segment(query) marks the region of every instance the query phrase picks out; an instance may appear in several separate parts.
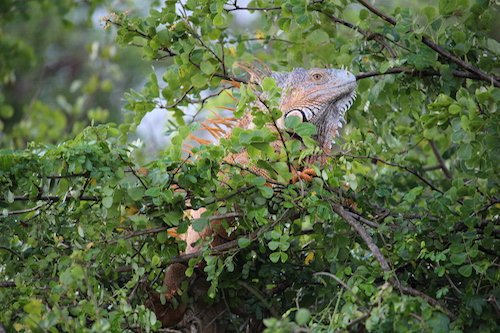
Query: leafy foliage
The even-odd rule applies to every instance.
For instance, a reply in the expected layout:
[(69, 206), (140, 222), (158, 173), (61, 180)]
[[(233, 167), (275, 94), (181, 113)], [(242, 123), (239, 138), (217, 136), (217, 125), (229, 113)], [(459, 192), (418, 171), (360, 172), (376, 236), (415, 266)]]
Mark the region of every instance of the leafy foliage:
[[(345, 330), (393, 332), (498, 332), (499, 300), (499, 159), (500, 45), (489, 32), (498, 16), (498, 6), (487, 1), (438, 1), (436, 5), (394, 7), (383, 10), (364, 1), (357, 3), (318, 1), (253, 1), (248, 3), (217, 1), (168, 1), (160, 8), (150, 10), (147, 18), (112, 13), (105, 24), (117, 26), (117, 44), (141, 46), (144, 59), (167, 63), (164, 73), (151, 72), (143, 89), (126, 94), (125, 122), (117, 127), (111, 124), (86, 128), (74, 139), (55, 145), (33, 143), (25, 151), (3, 150), (0, 156), (1, 209), (0, 236), (0, 299), (9, 301), (0, 318), (7, 331), (94, 332), (153, 331), (161, 326), (152, 312), (144, 307), (146, 289), (162, 290), (158, 280), (169, 263), (188, 262), (187, 276), (193, 274), (197, 262), (206, 261), (204, 271), (210, 284), (208, 300), (226, 305), (227, 332), (249, 330), (269, 332), (329, 332)], [(285, 124), (303, 138), (305, 150), (284, 131), (277, 133), (264, 126), (281, 116), (276, 107), (281, 93), (272, 80), (265, 80), (260, 88), (267, 93), (262, 108), (252, 107), (258, 98), (236, 65), (237, 60), (258, 65), (259, 59), (274, 70), (284, 71), (296, 67), (348, 67), (358, 78), (358, 97), (347, 116), (347, 123), (336, 142), (338, 146), (325, 166), (314, 165), (317, 176), (310, 182), (290, 183), (294, 170), (316, 150), (311, 137), (315, 129), (291, 119)], [(219, 106), (234, 107), (236, 117), (251, 109), (255, 117), (253, 130), (234, 128), (231, 137), (221, 138), (218, 145), (206, 143), (191, 148), (188, 156), (182, 147), (200, 126), (187, 111)], [(171, 143), (156, 159), (141, 168), (133, 158), (134, 144), (124, 145), (147, 113), (158, 107), (169, 112)], [(195, 256), (179, 256), (186, 243), (168, 235), (172, 227), (182, 234), (190, 226), (201, 231), (212, 218), (238, 216), (238, 240), (210, 250), (207, 240)], [(241, 151), (244, 146), (250, 156), (250, 165), (244, 167), (222, 161), (227, 154)], [(259, 27), (252, 36), (241, 26), (242, 12), (249, 14)], [(208, 209), (202, 218), (191, 221), (184, 212), (202, 207)], [(280, 155), (270, 145), (280, 137), (287, 143)], [(269, 180), (249, 170), (252, 164), (267, 171)]]

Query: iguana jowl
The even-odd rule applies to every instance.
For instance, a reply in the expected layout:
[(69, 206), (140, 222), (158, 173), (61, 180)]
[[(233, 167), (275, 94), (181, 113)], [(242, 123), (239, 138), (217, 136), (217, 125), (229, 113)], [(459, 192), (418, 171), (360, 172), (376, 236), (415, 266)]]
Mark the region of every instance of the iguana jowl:
[[(319, 162), (324, 163), (326, 156), (330, 153), (332, 138), (336, 134), (337, 128), (342, 126), (344, 114), (351, 106), (355, 96), (356, 81), (355, 76), (346, 70), (330, 69), (309, 69), (297, 68), (290, 72), (261, 71), (254, 68), (245, 68), (251, 75), (251, 81), (258, 83), (266, 77), (274, 78), (278, 87), (282, 88), (282, 93), (279, 108), (282, 113), (282, 117), (275, 122), (278, 128), (273, 124), (266, 125), (272, 130), (285, 131), (284, 121), (287, 116), (298, 116), (302, 122), (309, 122), (315, 125), (318, 133), (313, 137), (319, 144), (325, 154), (319, 157)], [(162, 284), (168, 288), (164, 296), (167, 300), (167, 304), (161, 304), (159, 295), (154, 293), (148, 301), (148, 307), (153, 308), (158, 319), (162, 322), (163, 326), (174, 326), (183, 319), (188, 304), (184, 301), (180, 301), (177, 307), (172, 307), (169, 300), (176, 296), (182, 280), (186, 278), (184, 273), (186, 268), (183, 264), (177, 263), (170, 266)], [(235, 238), (235, 234), (228, 235), (220, 220), (212, 220), (210, 226), (199, 233), (190, 227), (184, 238), (187, 243), (186, 254), (199, 250), (194, 243), (198, 240), (213, 237), (212, 245), (217, 245)], [(217, 305), (208, 306), (204, 303), (195, 302), (188, 308), (203, 326), (203, 332), (213, 333), (225, 331), (214, 319), (225, 310)], [(249, 157), (244, 148), (241, 152), (228, 155), (224, 160), (243, 165), (248, 163)], [(207, 283), (202, 277), (190, 282), (190, 293), (198, 294), (205, 289)], [(235, 126), (245, 129), (254, 129), (252, 113), (248, 112)], [(280, 152), (283, 147), (283, 143), (280, 139), (272, 144), (276, 152)], [(191, 212), (192, 219), (199, 218), (203, 210)], [(197, 313), (204, 313), (199, 318)], [(315, 162), (314, 158), (309, 162)], [(258, 173), (260, 170), (252, 170)], [(265, 171), (260, 173), (265, 175)]]

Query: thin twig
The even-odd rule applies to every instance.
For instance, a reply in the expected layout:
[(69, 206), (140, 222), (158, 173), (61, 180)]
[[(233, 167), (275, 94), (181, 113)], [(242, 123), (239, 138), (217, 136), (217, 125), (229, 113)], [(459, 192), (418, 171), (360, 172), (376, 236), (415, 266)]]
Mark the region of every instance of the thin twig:
[(0, 249), (2, 249), (6, 250), (10, 252), (16, 256), (20, 259), (22, 259), (21, 255), (20, 255), (16, 252), (8, 247), (4, 246), (0, 246)]
[(440, 167), (443, 171), (443, 172), (448, 179), (452, 179), (452, 177), (449, 170), (446, 165), (444, 160), (438, 150), (434, 140), (428, 140), (428, 141), (433, 152), (435, 156), (438, 161)]
[(366, 310), (367, 310), (366, 306), (363, 303), (358, 297), (356, 294), (348, 285), (335, 275), (331, 273), (327, 272), (318, 272), (313, 274), (313, 276), (315, 276), (322, 275), (327, 276), (333, 279), (341, 285), (342, 287), (350, 292), (356, 301), (360, 306)]
[(45, 202), (43, 203), (31, 208), (22, 210), (10, 211), (9, 210), (8, 215), (21, 214), (27, 213), (30, 212), (35, 211), (44, 206), (48, 204)]
[(346, 327), (350, 327), (370, 317), (370, 313), (366, 313), (361, 316), (354, 319), (346, 325), (348, 326)]
[[(38, 201), (36, 200), (43, 201), (58, 201), (63, 198), (63, 196), (51, 195), (40, 195), (33, 198), (25, 196), (16, 196), (14, 197), (14, 201)], [(98, 201), (102, 199), (101, 197), (95, 196), (83, 196), (77, 199), (84, 201)]]
[(159, 106), (159, 108), (170, 109), (174, 108), (180, 103), (184, 100), (189, 93), (194, 87), (195, 86), (190, 86), (177, 101), (176, 100), (173, 104), (164, 106), (162, 105)]
[(371, 227), (376, 229), (379, 228), (380, 225), (377, 223), (369, 220), (355, 213), (354, 213), (347, 211), (348, 215), (349, 214), (356, 219), (365, 224)]
[(414, 175), (427, 185), (433, 190), (439, 193), (444, 194), (444, 191), (441, 190), (436, 187), (430, 182), (427, 180), (416, 171), (413, 169), (403, 165), (386, 161), (380, 158), (372, 156), (367, 156), (353, 155), (347, 154), (341, 152), (341, 153), (337, 154), (337, 156), (345, 156), (355, 158), (369, 159), (377, 161), (387, 165), (397, 167), (405, 170), (409, 172)]

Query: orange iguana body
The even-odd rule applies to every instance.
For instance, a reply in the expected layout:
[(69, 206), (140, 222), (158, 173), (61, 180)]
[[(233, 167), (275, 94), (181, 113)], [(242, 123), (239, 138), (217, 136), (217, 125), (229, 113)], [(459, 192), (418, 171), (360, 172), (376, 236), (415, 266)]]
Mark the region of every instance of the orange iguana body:
[[(261, 71), (254, 68), (250, 69), (245, 68), (251, 75), (251, 81), (258, 83), (267, 76), (276, 79), (276, 85), (283, 90), (279, 106), (282, 116), (273, 124), (266, 125), (273, 131), (285, 131), (285, 117), (298, 116), (302, 122), (309, 122), (316, 126), (317, 132), (312, 138), (317, 141), (323, 153), (307, 162), (319, 161), (322, 165), (330, 152), (332, 139), (344, 120), (343, 115), (351, 105), (355, 96), (356, 80), (354, 75), (347, 71), (334, 69), (309, 69), (297, 68), (290, 72)], [(168, 269), (163, 284), (167, 289), (165, 296), (167, 303), (162, 305), (157, 294), (153, 295), (146, 305), (153, 309), (164, 327), (172, 326), (186, 319), (186, 313), (187, 304), (181, 300), (177, 306), (172, 307), (169, 300), (176, 296), (182, 281), (186, 278), (185, 273), (186, 267), (181, 263), (171, 265)], [(221, 221), (213, 220), (209, 226), (199, 233), (190, 228), (185, 237), (187, 243), (186, 254), (194, 252), (199, 249), (195, 244), (198, 240), (214, 236), (213, 246), (234, 239), (235, 235), (228, 235), (221, 225)], [(192, 310), (191, 316), (198, 316), (196, 320), (204, 325), (203, 332), (216, 333), (225, 331), (214, 319), (220, 311), (216, 305), (208, 307), (205, 303), (195, 303)], [(248, 163), (249, 157), (244, 147), (240, 152), (228, 155), (224, 161), (244, 166)], [(240, 119), (235, 126), (246, 130), (254, 128), (253, 113), (249, 112)], [(202, 293), (206, 285), (206, 281), (197, 281), (197, 288), (191, 280), (190, 288), (195, 289)], [(281, 152), (284, 145), (281, 138), (271, 144), (277, 153)], [(199, 218), (204, 210), (191, 211), (192, 219)], [(265, 171), (257, 169), (252, 171), (265, 176)]]

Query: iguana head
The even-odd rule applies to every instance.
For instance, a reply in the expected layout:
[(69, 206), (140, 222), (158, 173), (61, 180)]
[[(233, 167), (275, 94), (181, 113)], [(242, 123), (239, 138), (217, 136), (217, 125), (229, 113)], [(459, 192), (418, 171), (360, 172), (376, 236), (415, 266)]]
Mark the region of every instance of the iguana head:
[(337, 128), (342, 126), (344, 120), (343, 115), (350, 107), (355, 97), (356, 79), (354, 75), (348, 71), (335, 69), (310, 69), (296, 68), (290, 72), (271, 72), (271, 77), (276, 79), (277, 86), (283, 89), (280, 104), (280, 109), (283, 115), (278, 121), (278, 126), (284, 129), (284, 119), (292, 115), (297, 116), (304, 122), (309, 122), (315, 125), (317, 129), (317, 134), (312, 138), (318, 141), (322, 149), (329, 153), (331, 143), (332, 135), (335, 135)]

